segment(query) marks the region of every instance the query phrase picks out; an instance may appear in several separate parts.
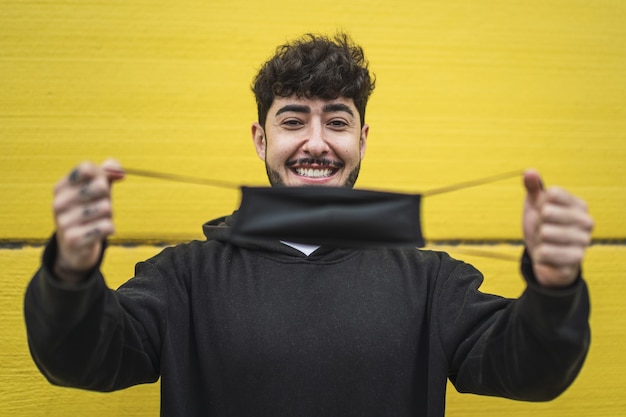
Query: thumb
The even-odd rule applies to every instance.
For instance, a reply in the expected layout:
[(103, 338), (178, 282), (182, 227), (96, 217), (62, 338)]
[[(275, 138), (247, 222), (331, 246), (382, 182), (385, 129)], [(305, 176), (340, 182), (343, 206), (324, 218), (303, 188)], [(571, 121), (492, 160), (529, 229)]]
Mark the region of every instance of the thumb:
[(105, 172), (110, 182), (123, 179), (125, 175), (122, 167), (120, 163), (114, 159), (110, 158), (103, 162), (101, 167)]
[(534, 170), (527, 170), (524, 174), (524, 185), (526, 189), (528, 202), (533, 205), (536, 203), (541, 195), (544, 188), (543, 186), (543, 182), (539, 173)]

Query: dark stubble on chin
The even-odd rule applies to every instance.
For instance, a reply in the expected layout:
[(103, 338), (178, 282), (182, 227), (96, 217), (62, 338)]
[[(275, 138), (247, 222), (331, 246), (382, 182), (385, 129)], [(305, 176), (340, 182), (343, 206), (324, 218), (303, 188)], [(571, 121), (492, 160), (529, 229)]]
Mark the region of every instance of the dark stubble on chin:
[[(267, 161), (265, 161), (266, 170), (269, 181), (272, 187), (285, 186), (284, 182), (280, 175), (277, 171), (273, 170), (268, 166)], [(342, 186), (348, 188), (353, 188), (357, 180), (360, 170), (360, 162), (350, 173), (346, 181)]]

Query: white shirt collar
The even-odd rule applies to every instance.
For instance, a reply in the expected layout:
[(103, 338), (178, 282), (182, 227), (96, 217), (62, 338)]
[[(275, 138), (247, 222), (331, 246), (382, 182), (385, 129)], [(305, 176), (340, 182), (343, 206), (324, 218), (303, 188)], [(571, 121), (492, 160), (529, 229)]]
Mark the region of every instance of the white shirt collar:
[(307, 256), (308, 256), (313, 252), (321, 246), (319, 245), (314, 245), (298, 243), (285, 241), (280, 242), (284, 244), (300, 251), (303, 253)]

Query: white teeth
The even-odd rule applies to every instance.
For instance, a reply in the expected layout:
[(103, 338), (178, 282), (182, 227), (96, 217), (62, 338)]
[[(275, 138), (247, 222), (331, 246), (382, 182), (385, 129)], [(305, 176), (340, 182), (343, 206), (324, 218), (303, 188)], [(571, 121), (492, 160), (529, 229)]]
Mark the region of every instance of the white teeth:
[(307, 168), (309, 169), (301, 168), (297, 168), (296, 170), (297, 174), (302, 176), (315, 178), (319, 178), (331, 176), (333, 171), (330, 169), (319, 169)]

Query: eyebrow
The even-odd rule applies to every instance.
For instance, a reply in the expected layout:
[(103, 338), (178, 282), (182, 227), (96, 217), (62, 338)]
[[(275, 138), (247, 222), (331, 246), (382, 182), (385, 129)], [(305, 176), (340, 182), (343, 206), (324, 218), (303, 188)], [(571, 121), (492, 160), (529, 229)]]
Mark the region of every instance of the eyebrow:
[(332, 103), (325, 105), (323, 108), (323, 112), (327, 113), (334, 112), (347, 112), (350, 116), (354, 116), (354, 114), (350, 107), (342, 103)]
[(279, 109), (276, 113), (276, 117), (277, 116), (283, 113), (289, 112), (304, 113), (308, 114), (312, 111), (311, 110), (309, 106), (292, 104), (288, 104)]
[[(309, 114), (311, 113), (311, 109), (309, 106), (296, 104), (289, 104), (282, 107), (276, 112), (276, 116), (277, 116), (283, 113), (290, 112)], [(345, 112), (354, 117), (354, 113), (350, 107), (342, 103), (331, 103), (325, 105), (322, 109), (324, 113), (341, 112)]]

